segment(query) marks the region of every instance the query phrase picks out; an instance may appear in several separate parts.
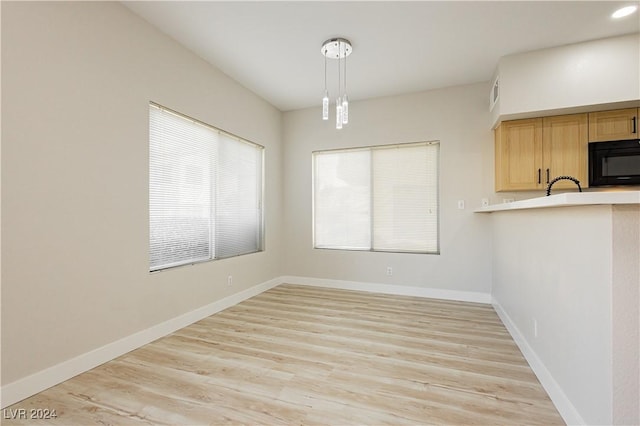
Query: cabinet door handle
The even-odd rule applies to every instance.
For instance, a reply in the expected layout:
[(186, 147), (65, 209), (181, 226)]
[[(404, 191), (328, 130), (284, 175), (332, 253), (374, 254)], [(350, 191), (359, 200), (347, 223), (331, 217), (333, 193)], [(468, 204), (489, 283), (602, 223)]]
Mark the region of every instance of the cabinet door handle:
[(538, 172), (538, 184), (541, 184), (541, 170), (539, 167)]
[(546, 183), (548, 184), (550, 181), (550, 170), (548, 167), (546, 170)]
[(633, 117), (632, 120), (632, 134), (636, 134), (637, 132), (637, 117)]

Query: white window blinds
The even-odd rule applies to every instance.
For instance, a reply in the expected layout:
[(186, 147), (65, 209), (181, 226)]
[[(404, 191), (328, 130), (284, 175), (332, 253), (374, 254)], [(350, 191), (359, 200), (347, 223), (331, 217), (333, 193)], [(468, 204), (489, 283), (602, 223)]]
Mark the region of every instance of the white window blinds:
[(218, 147), (217, 180), (215, 219), (216, 250), (217, 256), (221, 258), (254, 252), (261, 250), (262, 224), (262, 210), (261, 205), (262, 183), (262, 149), (257, 149), (255, 145), (232, 139), (228, 137), (221, 137)]
[(314, 175), (314, 189), (315, 247), (320, 248), (338, 248), (358, 250), (366, 250), (370, 249), (371, 209), (371, 187), (370, 170), (371, 152), (366, 150), (345, 151), (318, 153), (314, 155), (315, 160)]
[(438, 253), (438, 142), (429, 142), (333, 151), (314, 152), (314, 247), (319, 248), (429, 253)]
[(150, 271), (217, 258), (233, 256), (262, 250), (262, 167), (263, 147), (238, 139), (207, 125), (150, 103), (149, 221), (150, 225)]

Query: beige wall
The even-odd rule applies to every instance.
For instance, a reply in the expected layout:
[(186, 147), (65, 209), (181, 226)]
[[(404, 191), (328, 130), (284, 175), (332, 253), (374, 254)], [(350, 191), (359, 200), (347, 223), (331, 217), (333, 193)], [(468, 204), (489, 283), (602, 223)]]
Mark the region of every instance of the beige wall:
[[(491, 288), (491, 244), (486, 215), (473, 215), (473, 209), (480, 207), (482, 198), (486, 197), (497, 203), (493, 191), (493, 139), (486, 96), (488, 83), (472, 85), (350, 103), (350, 124), (338, 132), (333, 121), (322, 122), (319, 107), (284, 113), (284, 172), (286, 177), (284, 186), (285, 214), (285, 272), (297, 276), (462, 291), (489, 293)], [(318, 250), (312, 248), (312, 189), (311, 153), (316, 150), (432, 140), (440, 140), (440, 217), (441, 255), (404, 254)], [(457, 200), (466, 200), (466, 210), (457, 209)], [(386, 276), (387, 265), (393, 267), (393, 276)]]
[[(281, 275), (281, 116), (280, 112), (115, 2), (59, 3), (2, 2), (2, 381), (3, 385), (237, 292)], [(152, 274), (148, 274), (148, 101), (154, 101), (266, 146), (266, 252)], [(233, 287), (226, 284), (228, 274), (234, 275)]]

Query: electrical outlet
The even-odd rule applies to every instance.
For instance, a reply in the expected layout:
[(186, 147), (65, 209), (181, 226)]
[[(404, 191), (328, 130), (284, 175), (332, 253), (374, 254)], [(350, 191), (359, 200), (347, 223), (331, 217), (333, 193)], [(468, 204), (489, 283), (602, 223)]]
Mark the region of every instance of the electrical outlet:
[(458, 200), (458, 209), (463, 209), (465, 208), (465, 204), (464, 200)]
[(489, 199), (487, 198), (482, 198), (481, 203), (482, 207), (488, 207), (489, 205)]
[(231, 286), (233, 283), (233, 276), (231, 275), (229, 275), (227, 281), (228, 286)]
[(393, 271), (392, 267), (388, 266), (386, 272), (387, 276), (391, 276), (393, 275)]

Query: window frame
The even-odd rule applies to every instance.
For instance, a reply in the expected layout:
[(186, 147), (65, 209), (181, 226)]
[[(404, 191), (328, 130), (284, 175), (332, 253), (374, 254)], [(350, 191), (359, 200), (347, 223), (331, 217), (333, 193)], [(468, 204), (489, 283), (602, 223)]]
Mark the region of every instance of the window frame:
[[(154, 102), (150, 101), (148, 105), (149, 110), (148, 145), (149, 150), (147, 175), (148, 179), (148, 229), (149, 233), (147, 238), (149, 251), (148, 262), (149, 273), (155, 273), (181, 267), (194, 265), (207, 262), (220, 260), (262, 252), (265, 250), (265, 164), (266, 150), (264, 146), (216, 127), (207, 123)], [(248, 145), (256, 149), (256, 156), (260, 156), (255, 163), (260, 166), (256, 176), (259, 180), (256, 184), (256, 193), (258, 197), (256, 201), (258, 217), (256, 223), (258, 229), (256, 233), (257, 245), (255, 250), (220, 257), (216, 248), (216, 200), (218, 193), (214, 188), (209, 213), (210, 234), (208, 239), (210, 246), (208, 258), (203, 258), (165, 263), (159, 266), (152, 266), (152, 258), (151, 254), (152, 240), (151, 220), (152, 216), (151, 187), (152, 183), (151, 132), (151, 112), (152, 108), (175, 116), (226, 138), (226, 143), (230, 140)], [(212, 165), (209, 175), (209, 182), (212, 186), (216, 181), (211, 175), (218, 176), (219, 166), (217, 158), (216, 163)], [(216, 142), (217, 146), (213, 149), (217, 152), (221, 143)]]
[[(311, 161), (312, 165), (311, 181), (312, 193), (311, 197), (312, 207), (312, 248), (318, 250), (339, 250), (343, 251), (416, 254), (440, 255), (441, 244), (440, 219), (441, 221), (440, 210), (440, 140), (385, 144), (343, 148), (337, 148), (312, 151)], [(435, 155), (436, 167), (435, 185), (436, 215), (435, 234), (436, 232), (435, 250), (418, 251), (414, 250), (385, 249), (375, 248), (373, 235), (374, 223), (374, 216), (373, 209), (369, 212), (370, 216), (370, 224), (371, 232), (369, 244), (369, 248), (365, 249), (359, 248), (353, 248), (317, 246), (316, 238), (317, 234), (316, 229), (316, 176), (317, 172), (316, 167), (316, 155), (326, 153), (369, 151), (387, 149), (397, 147), (401, 147), (420, 146), (418, 145), (437, 146), (437, 151)], [(371, 183), (374, 179), (373, 174), (375, 174), (371, 169), (370, 176)], [(370, 196), (370, 203), (373, 207), (373, 195)], [(369, 193), (373, 194), (374, 190), (372, 186)]]

